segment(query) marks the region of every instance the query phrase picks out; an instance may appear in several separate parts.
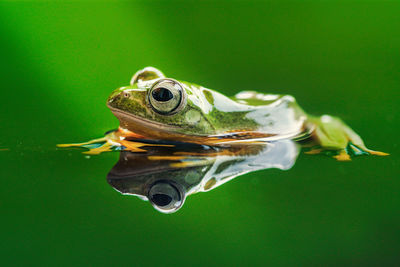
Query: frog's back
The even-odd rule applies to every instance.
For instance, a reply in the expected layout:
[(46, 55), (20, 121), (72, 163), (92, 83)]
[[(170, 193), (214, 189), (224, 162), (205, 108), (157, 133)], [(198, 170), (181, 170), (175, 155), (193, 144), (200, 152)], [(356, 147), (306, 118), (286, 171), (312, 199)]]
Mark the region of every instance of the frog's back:
[(241, 92), (229, 99), (223, 95), (211, 90), (207, 89), (213, 95), (213, 108), (208, 117), (208, 119), (215, 127), (216, 134), (221, 135), (227, 135), (232, 134), (242, 136), (238, 139), (247, 139), (266, 138), (270, 140), (292, 137), (302, 134), (305, 130), (306, 115), (298, 105), (293, 97), (289, 95), (284, 95), (264, 94), (251, 91), (245, 91)]

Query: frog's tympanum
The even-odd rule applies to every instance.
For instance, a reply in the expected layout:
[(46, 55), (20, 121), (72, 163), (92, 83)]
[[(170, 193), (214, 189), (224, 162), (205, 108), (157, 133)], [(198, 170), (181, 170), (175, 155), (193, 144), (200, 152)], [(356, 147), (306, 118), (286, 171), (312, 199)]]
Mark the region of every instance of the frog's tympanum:
[(298, 154), (298, 144), (288, 139), (254, 144), (221, 147), (213, 147), (197, 145), (177, 144), (173, 147), (150, 146), (146, 147), (147, 153), (134, 153), (127, 151), (121, 151), (119, 160), (109, 173), (107, 179), (110, 185), (123, 194), (136, 196), (149, 201), (158, 210), (164, 213), (172, 213), (181, 208), (187, 196), (199, 192), (209, 191), (234, 178), (245, 173), (263, 169), (274, 168), (285, 170), (291, 168)]

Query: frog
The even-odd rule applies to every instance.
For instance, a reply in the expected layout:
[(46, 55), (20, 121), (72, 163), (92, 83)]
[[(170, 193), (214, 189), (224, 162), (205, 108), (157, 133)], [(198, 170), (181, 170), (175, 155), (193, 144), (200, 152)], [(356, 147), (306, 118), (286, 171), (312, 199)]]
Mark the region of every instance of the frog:
[(384, 156), (389, 154), (368, 149), (359, 135), (338, 117), (328, 115), (316, 116), (308, 114), (302, 109), (293, 96), (284, 94), (268, 94), (255, 91), (242, 91), (231, 97), (226, 96), (218, 91), (193, 83), (168, 77), (159, 69), (152, 67), (145, 67), (134, 74), (127, 86), (119, 87), (110, 94), (107, 100), (107, 106), (119, 121), (119, 131), (129, 135), (152, 140), (166, 140), (220, 146), (244, 144), (250, 142), (272, 142), (277, 140), (288, 139), (299, 141), (307, 139), (310, 148), (307, 153), (316, 154), (328, 151), (338, 160), (346, 161), (351, 160), (351, 156), (370, 154)]

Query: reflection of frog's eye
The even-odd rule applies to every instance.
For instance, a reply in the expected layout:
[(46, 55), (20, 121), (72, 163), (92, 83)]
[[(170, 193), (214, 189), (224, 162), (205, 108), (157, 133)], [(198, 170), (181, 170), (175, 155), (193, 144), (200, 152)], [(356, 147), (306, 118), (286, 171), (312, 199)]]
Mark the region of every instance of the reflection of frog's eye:
[(185, 93), (183, 88), (180, 83), (174, 80), (170, 79), (160, 79), (154, 84), (149, 91), (148, 95), (148, 99), (149, 103), (153, 110), (160, 114), (167, 115), (174, 114), (183, 108), (185, 103)]
[(166, 181), (162, 181), (153, 185), (150, 189), (148, 194), (148, 198), (154, 207), (158, 210), (165, 213), (170, 213), (176, 211), (182, 206), (183, 202), (181, 194), (177, 188)]

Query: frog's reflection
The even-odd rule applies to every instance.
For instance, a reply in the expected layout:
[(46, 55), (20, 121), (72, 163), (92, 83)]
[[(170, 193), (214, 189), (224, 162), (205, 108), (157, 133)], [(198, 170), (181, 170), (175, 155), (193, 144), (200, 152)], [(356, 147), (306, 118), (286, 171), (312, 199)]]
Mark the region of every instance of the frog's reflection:
[(144, 200), (149, 200), (156, 209), (164, 213), (172, 213), (181, 208), (187, 196), (199, 192), (209, 191), (238, 176), (246, 173), (262, 169), (275, 168), (286, 170), (293, 166), (299, 152), (297, 144), (290, 140), (283, 140), (275, 142), (241, 145), (219, 148), (197, 145), (178, 144), (159, 146), (148, 146), (145, 153), (134, 153), (127, 151), (121, 151), (119, 160), (109, 173), (107, 179), (110, 185), (122, 194), (133, 195), (137, 196)]

